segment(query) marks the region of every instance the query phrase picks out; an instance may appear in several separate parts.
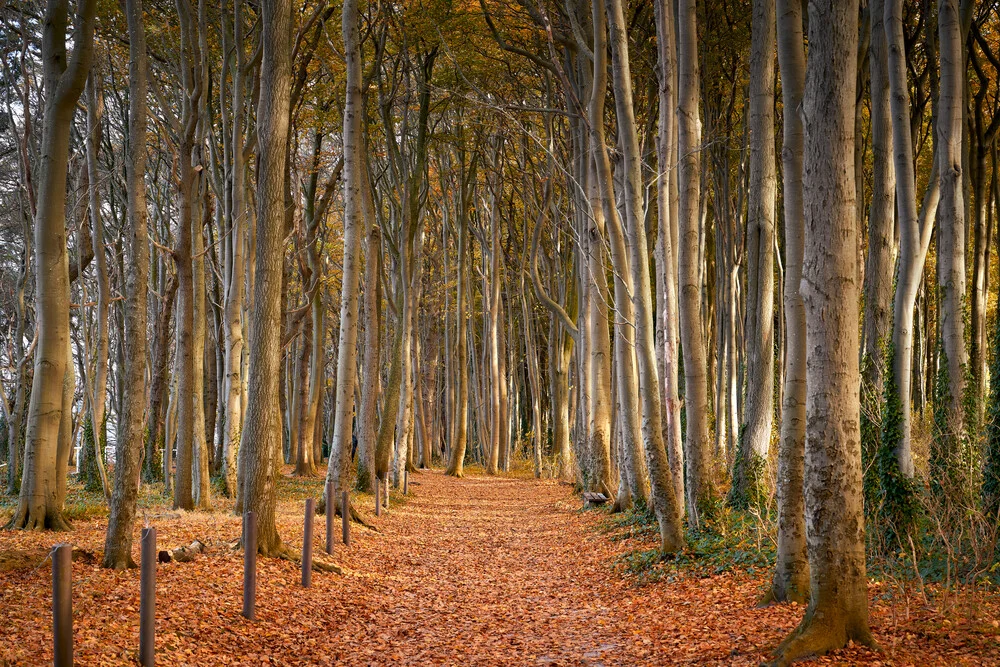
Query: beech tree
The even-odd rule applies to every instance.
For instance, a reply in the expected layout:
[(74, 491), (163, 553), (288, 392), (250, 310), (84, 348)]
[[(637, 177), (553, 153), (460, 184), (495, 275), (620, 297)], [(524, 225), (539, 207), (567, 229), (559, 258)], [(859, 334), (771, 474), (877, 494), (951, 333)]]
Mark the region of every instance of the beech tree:
[(864, 541), (864, 519), (861, 488), (858, 300), (856, 194), (854, 174), (854, 112), (857, 64), (858, 2), (812, 2), (810, 6), (808, 39), (810, 45), (801, 115), (803, 119), (803, 195), (805, 228), (803, 252), (802, 294), (805, 307), (807, 354), (806, 383), (805, 505), (810, 576), (810, 602), (801, 625), (778, 647), (776, 664), (785, 665), (798, 658), (842, 647), (851, 641), (874, 646), (868, 624), (868, 601)]
[(78, 100), (83, 92), (92, 59), (96, 0), (79, 0), (74, 17), (71, 54), (66, 51), (69, 0), (50, 0), (46, 3), (42, 47), (45, 94), (41, 162), (38, 167), (38, 201), (34, 221), (36, 327), (38, 339), (27, 419), (23, 473), (17, 507), (9, 523), (12, 528), (66, 530), (70, 526), (63, 515), (71, 441), (71, 406), (74, 381), (69, 336), (69, 274), (66, 238), (65, 197), (71, 124)]
[(250, 322), (247, 408), (239, 452), (243, 477), (241, 493), (243, 510), (256, 513), (259, 552), (266, 556), (280, 555), (284, 548), (275, 524), (276, 481), (281, 449), (281, 416), (278, 410), (280, 342), (272, 333), (280, 330), (281, 301), (284, 188), (283, 183), (287, 150), (286, 137), (291, 86), (291, 7), (288, 0), (263, 0), (262, 5), (262, 47), (260, 96), (257, 109), (258, 177), (256, 192), (257, 209), (254, 292), (254, 312)]

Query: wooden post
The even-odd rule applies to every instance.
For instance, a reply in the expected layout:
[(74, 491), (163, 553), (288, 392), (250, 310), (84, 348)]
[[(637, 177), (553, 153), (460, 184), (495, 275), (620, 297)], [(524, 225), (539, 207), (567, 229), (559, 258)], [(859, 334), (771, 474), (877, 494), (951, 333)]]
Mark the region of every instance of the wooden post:
[(404, 496), (408, 494), (408, 471), (404, 467), (403, 486), (403, 494)]
[(378, 517), (381, 513), (381, 495), (382, 485), (381, 481), (376, 478), (375, 491), (375, 515)]
[(53, 627), (54, 649), (54, 666), (59, 667), (73, 667), (72, 602), (71, 578), (72, 572), (72, 545), (65, 543), (61, 543), (54, 546), (52, 553), (53, 591)]
[(243, 610), (242, 615), (251, 620), (255, 618), (256, 576), (257, 534), (256, 514), (249, 510), (244, 516), (244, 532), (243, 536), (244, 556)]
[(305, 511), (305, 515), (304, 538), (302, 550), (302, 587), (309, 587), (311, 583), (313, 539), (313, 523), (315, 507), (315, 500), (311, 498), (306, 500)]
[(343, 491), (342, 494), (341, 510), (342, 518), (342, 538), (345, 546), (350, 546), (350, 531), (349, 518), (350, 514), (349, 505), (349, 495), (347, 491)]
[(156, 548), (156, 529), (152, 527), (142, 528), (141, 538), (140, 610), (139, 651), (139, 662), (144, 667), (153, 667), (155, 660), (155, 590), (157, 553)]
[(326, 483), (326, 491), (325, 495), (326, 499), (326, 552), (329, 556), (333, 554), (333, 546), (334, 506), (333, 499), (334, 487), (332, 479), (328, 479)]

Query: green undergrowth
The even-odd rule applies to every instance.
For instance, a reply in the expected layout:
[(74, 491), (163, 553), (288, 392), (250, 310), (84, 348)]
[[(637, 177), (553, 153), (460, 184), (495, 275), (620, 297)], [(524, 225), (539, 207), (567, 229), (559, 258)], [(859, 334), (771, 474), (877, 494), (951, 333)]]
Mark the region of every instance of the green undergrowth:
[(671, 581), (685, 576), (706, 577), (728, 572), (758, 574), (773, 567), (775, 556), (775, 545), (769, 529), (764, 529), (759, 518), (748, 513), (727, 508), (719, 504), (701, 530), (685, 530), (686, 548), (674, 557), (663, 558), (656, 547), (659, 537), (659, 533), (655, 517), (644, 505), (619, 513), (603, 510), (607, 515), (599, 530), (617, 542), (628, 542), (630, 548), (614, 560), (614, 569), (625, 579), (639, 586), (665, 579)]

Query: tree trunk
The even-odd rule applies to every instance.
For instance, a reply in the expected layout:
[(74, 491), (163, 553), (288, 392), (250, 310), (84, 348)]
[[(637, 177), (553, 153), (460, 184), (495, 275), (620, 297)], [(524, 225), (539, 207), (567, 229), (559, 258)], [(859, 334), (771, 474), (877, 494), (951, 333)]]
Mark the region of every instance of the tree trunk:
[(750, 69), (749, 134), (749, 188), (747, 230), (747, 293), (746, 300), (747, 384), (744, 417), (729, 499), (733, 507), (763, 506), (768, 496), (767, 468), (774, 409), (774, 333), (773, 329), (774, 259), (774, 222), (777, 182), (774, 150), (775, 22), (775, 0), (754, 0), (752, 12), (752, 43)]
[(275, 524), (277, 458), (281, 450), (282, 427), (278, 404), (281, 357), (281, 340), (275, 333), (281, 330), (281, 293), (284, 226), (284, 175), (287, 152), (291, 72), (290, 61), (291, 8), (289, 0), (261, 0), (263, 54), (257, 120), (258, 166), (255, 266), (253, 309), (250, 321), (247, 409), (239, 454), (243, 476), (241, 494), (243, 509), (256, 513), (259, 552), (265, 556), (279, 555), (284, 549)]
[(633, 106), (628, 44), (622, 0), (611, 0), (607, 7), (607, 12), (613, 61), (613, 78), (620, 142), (623, 149), (624, 193), (630, 259), (634, 289), (632, 298), (636, 320), (635, 340), (642, 413), (642, 435), (651, 488), (653, 507), (660, 529), (660, 552), (666, 554), (674, 553), (685, 547), (681, 519), (663, 438), (660, 383), (657, 375), (654, 314), (650, 291), (649, 256), (642, 202), (644, 185), (642, 179), (640, 154)]
[(658, 291), (661, 296), (659, 307), (661, 320), (659, 330), (662, 335), (665, 440), (679, 511), (683, 519), (685, 503), (684, 456), (679, 389), (680, 349), (678, 335), (677, 247), (677, 118), (675, 114), (677, 63), (676, 57), (674, 3), (666, 0), (655, 2), (659, 72), (659, 97), (657, 147), (659, 175), (657, 182), (657, 209), (659, 218), (657, 242), (657, 275)]
[(146, 59), (145, 36), (142, 0), (126, 0), (129, 44), (129, 123), (128, 152), (126, 161), (128, 225), (131, 236), (129, 247), (131, 270), (127, 277), (126, 342), (126, 356), (124, 404), (119, 423), (111, 507), (102, 566), (119, 570), (136, 566), (131, 556), (143, 441), (143, 413), (146, 382), (145, 371), (147, 343), (147, 275), (149, 267), (146, 200), (144, 179), (147, 159)]
[(451, 476), (462, 477), (468, 437), (468, 403), (469, 399), (466, 294), (469, 279), (468, 270), (468, 214), (471, 203), (471, 187), (475, 180), (476, 166), (475, 159), (470, 167), (466, 167), (463, 159), (460, 188), (460, 198), (458, 216), (458, 266), (456, 311), (457, 315), (455, 368), (457, 377), (456, 402), (454, 416), (454, 440), (450, 443), (449, 462), (446, 473)]
[[(782, 151), (785, 237), (785, 279), (783, 292), (787, 346), (777, 478), (778, 518), (777, 553), (775, 571), (770, 592), (764, 596), (764, 602), (807, 601), (809, 592), (809, 567), (807, 557), (804, 488), (804, 458), (806, 423), (806, 324), (803, 298), (800, 288), (803, 264), (804, 222), (803, 189), (803, 127), (801, 114), (785, 112), (783, 120), (783, 147)], [(783, 105), (786, 110), (799, 109), (803, 99), (806, 66), (803, 33), (802, 3), (797, 0), (777, 0), (777, 38)]]
[(41, 56), (44, 64), (44, 89), (43, 134), (38, 169), (38, 202), (34, 223), (37, 346), (27, 420), (24, 464), (18, 504), (8, 525), (12, 528), (65, 530), (70, 527), (63, 514), (68, 463), (71, 450), (70, 413), (72, 394), (71, 380), (69, 277), (65, 216), (65, 199), (70, 131), (76, 104), (84, 88), (92, 57), (96, 0), (80, 0), (72, 40), (75, 49), (67, 60), (66, 31), (68, 20), (68, 0), (47, 0), (43, 27)]
[(871, 646), (874, 642), (869, 630), (860, 450), (859, 347), (857, 247), (856, 186), (854, 175), (854, 116), (857, 66), (858, 14), (857, 1), (813, 1), (809, 7), (809, 58), (802, 112), (805, 133), (803, 179), (805, 234), (802, 287), (805, 306), (808, 347), (806, 469), (805, 486), (808, 547), (811, 570), (811, 601), (801, 625), (779, 646), (777, 665), (787, 665), (797, 658), (841, 648), (851, 641)]
[(88, 177), (89, 209), (92, 228), (92, 241), (96, 272), (97, 294), (97, 339), (94, 353), (94, 370), (91, 397), (90, 419), (94, 435), (93, 440), (94, 449), (87, 455), (93, 457), (106, 500), (110, 500), (110, 491), (104, 461), (107, 437), (106, 409), (108, 388), (109, 354), (109, 314), (110, 282), (104, 245), (105, 236), (99, 186), (101, 179), (98, 170), (98, 153), (102, 136), (103, 100), (97, 86), (97, 73), (92, 69), (87, 87), (87, 125), (88, 133), (86, 155)]
[[(896, 198), (900, 243), (893, 311), (892, 356), (892, 386), (887, 387), (887, 412), (893, 407), (888, 400), (890, 396), (898, 397), (898, 417), (890, 415), (883, 419), (883, 438), (880, 446), (894, 450), (897, 472), (879, 470), (884, 483), (900, 474), (905, 479), (912, 478), (914, 473), (911, 442), (911, 382), (913, 338), (913, 311), (930, 241), (939, 190), (936, 166), (930, 178), (921, 214), (918, 220), (911, 125), (909, 87), (906, 76), (907, 68), (904, 37), (902, 0), (884, 0), (884, 27), (886, 34), (894, 167), (896, 175)], [(893, 432), (887, 431), (889, 425), (893, 425)]]
[(946, 372), (939, 373), (936, 390), (936, 435), (932, 444), (931, 463), (932, 488), (938, 485), (946, 486), (945, 477), (954, 474), (960, 465), (960, 444), (965, 436), (966, 370), (968, 361), (964, 338), (965, 262), (965, 206), (963, 190), (963, 138), (965, 71), (964, 50), (958, 0), (940, 0), (938, 7), (938, 23), (941, 67), (940, 92), (935, 140), (940, 182), (940, 202), (938, 206), (937, 263), (938, 288), (940, 292), (940, 347)]
[(701, 525), (701, 513), (710, 505), (714, 492), (712, 486), (712, 465), (708, 425), (707, 369), (705, 342), (702, 327), (702, 282), (699, 277), (701, 226), (700, 209), (700, 173), (699, 70), (697, 50), (696, 0), (680, 0), (678, 7), (678, 63), (679, 79), (678, 100), (679, 128), (678, 135), (679, 171), (679, 224), (678, 269), (681, 292), (679, 314), (685, 378), (685, 397), (688, 524), (697, 530)]
[(229, 203), (226, 219), (229, 228), (224, 240), (228, 249), (229, 269), (226, 277), (224, 319), (225, 341), (225, 417), (222, 460), (222, 476), (226, 493), (230, 497), (236, 497), (236, 453), (243, 422), (243, 395), (242, 360), (244, 345), (242, 316), (245, 275), (244, 260), (244, 237), (246, 206), (244, 196), (243, 121), (244, 99), (244, 48), (242, 0), (234, 0), (233, 11), (235, 62), (232, 77), (232, 105), (231, 116), (232, 130), (231, 149), (232, 155)]

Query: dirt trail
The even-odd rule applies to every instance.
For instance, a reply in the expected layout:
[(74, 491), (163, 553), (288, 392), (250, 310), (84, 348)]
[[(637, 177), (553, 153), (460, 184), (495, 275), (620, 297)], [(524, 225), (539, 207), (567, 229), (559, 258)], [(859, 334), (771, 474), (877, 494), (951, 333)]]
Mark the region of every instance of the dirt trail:
[[(343, 576), (315, 573), (311, 589), (301, 589), (295, 564), (264, 558), (259, 565), (257, 621), (241, 618), (241, 554), (219, 546), (193, 563), (161, 565), (158, 570), (157, 661), (173, 665), (609, 665), (758, 665), (801, 618), (802, 609), (789, 606), (755, 609), (764, 578), (727, 574), (704, 578), (691, 576), (634, 587), (614, 568), (619, 555), (652, 546), (630, 540), (613, 540), (600, 529), (605, 514), (580, 511), (580, 501), (569, 487), (550, 481), (472, 476), (458, 481), (435, 471), (411, 475), (411, 496), (376, 519), (371, 496), (356, 496), (356, 506), (379, 531), (355, 527), (350, 548), (336, 547), (335, 559), (346, 569)], [(138, 631), (138, 572), (112, 573), (86, 562), (77, 562), (73, 574), (77, 665), (134, 664)], [(1000, 665), (1000, 637), (970, 628), (955, 640), (955, 626), (905, 624), (900, 607), (877, 603), (872, 612), (873, 628), (886, 653), (851, 648), (820, 660), (822, 664)], [(0, 664), (36, 665), (51, 661), (49, 564), (0, 571)], [(165, 513), (152, 517), (165, 547), (204, 537), (218, 545), (239, 535), (239, 521), (220, 501), (214, 513)], [(44, 549), (61, 538), (98, 553), (102, 548), (106, 518), (76, 522), (73, 534), (61, 535), (0, 531), (0, 551)], [(279, 533), (293, 547), (302, 545), (302, 497), (318, 491), (322, 482), (288, 482), (295, 498), (278, 504)], [(316, 546), (323, 544), (323, 517), (316, 517)]]

